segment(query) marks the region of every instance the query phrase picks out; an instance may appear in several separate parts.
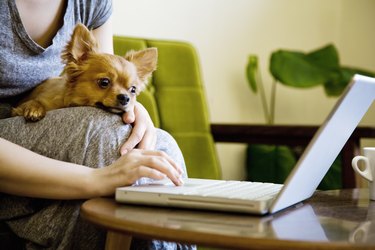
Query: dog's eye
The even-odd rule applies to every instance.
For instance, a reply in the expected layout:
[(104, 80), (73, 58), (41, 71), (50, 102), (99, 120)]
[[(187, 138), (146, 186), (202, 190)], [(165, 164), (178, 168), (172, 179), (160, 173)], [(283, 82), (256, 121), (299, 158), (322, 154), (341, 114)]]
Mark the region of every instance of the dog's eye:
[(104, 89), (108, 87), (110, 84), (110, 79), (106, 78), (100, 78), (99, 80), (98, 78), (98, 83), (99, 87)]
[(135, 86), (131, 86), (129, 90), (131, 92), (129, 93), (136, 94), (136, 87)]

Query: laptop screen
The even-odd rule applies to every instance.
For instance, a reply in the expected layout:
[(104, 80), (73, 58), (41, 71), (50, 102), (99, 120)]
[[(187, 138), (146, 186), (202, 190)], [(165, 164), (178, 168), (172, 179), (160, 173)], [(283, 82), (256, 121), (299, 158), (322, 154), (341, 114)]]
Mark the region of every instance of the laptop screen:
[(270, 211), (272, 213), (292, 205), (308, 198), (312, 195), (347, 141), (373, 102), (375, 95), (375, 79), (359, 75), (355, 75), (352, 81), (348, 86), (325, 121), (316, 133), (297, 163), (296, 166), (288, 177), (284, 185), (283, 189), (278, 196)]

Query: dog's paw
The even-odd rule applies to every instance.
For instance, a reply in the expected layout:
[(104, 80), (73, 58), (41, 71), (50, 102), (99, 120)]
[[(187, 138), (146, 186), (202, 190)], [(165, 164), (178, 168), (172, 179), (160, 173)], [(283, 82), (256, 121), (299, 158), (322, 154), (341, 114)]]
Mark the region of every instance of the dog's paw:
[(23, 115), (27, 121), (30, 121), (35, 122), (40, 120), (44, 118), (46, 113), (44, 107), (40, 106), (41, 107), (34, 107), (28, 108), (24, 110), (24, 115)]
[(43, 119), (46, 114), (46, 111), (43, 105), (37, 101), (32, 100), (27, 102), (26, 102), (17, 107), (12, 110), (12, 116), (22, 116), (28, 121), (30, 121), (35, 122), (40, 120)]

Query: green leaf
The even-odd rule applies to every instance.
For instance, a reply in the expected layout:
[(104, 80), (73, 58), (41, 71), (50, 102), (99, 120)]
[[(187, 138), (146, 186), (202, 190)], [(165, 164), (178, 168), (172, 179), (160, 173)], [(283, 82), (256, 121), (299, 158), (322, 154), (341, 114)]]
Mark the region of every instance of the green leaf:
[(316, 86), (327, 82), (330, 78), (331, 70), (339, 68), (339, 61), (337, 51), (333, 45), (329, 45), (307, 54), (295, 51), (279, 50), (273, 53), (272, 53), (270, 61), (270, 71), (274, 78), (283, 84), (294, 87), (305, 88)]
[(373, 72), (371, 72), (360, 69), (349, 67), (342, 67), (332, 71), (330, 78), (324, 83), (324, 89), (327, 96), (340, 96), (348, 84), (352, 79), (355, 74), (359, 74), (367, 76), (374, 77), (375, 76)]
[(271, 58), (270, 69), (271, 73), (275, 79), (283, 84), (294, 87), (299, 87), (303, 88), (316, 86), (326, 81), (327, 80), (327, 76), (326, 72), (317, 67), (306, 60), (304, 55), (300, 53), (294, 52), (289, 52), (280, 50), (271, 54)]
[(291, 170), (296, 164), (296, 160), (295, 156), (293, 152), (290, 148), (286, 146), (282, 146), (259, 144), (249, 144), (247, 150), (247, 168), (248, 180), (253, 181), (268, 182), (279, 183), (283, 183)]
[(333, 71), (332, 72), (330, 77), (324, 84), (324, 89), (327, 96), (337, 96), (341, 95), (341, 94), (351, 80), (354, 74), (356, 74), (352, 71), (344, 68), (340, 68)]
[(339, 58), (337, 50), (332, 44), (327, 45), (321, 48), (311, 52), (306, 55), (306, 59), (312, 63), (322, 68), (324, 68), (328, 70), (334, 68), (338, 68), (339, 66)]
[(329, 169), (329, 170), (321, 182), (318, 187), (319, 190), (328, 190), (339, 189), (343, 188), (342, 181), (342, 157), (341, 153), (340, 153), (335, 160)]
[[(247, 148), (247, 160), (246, 164), (247, 170), (247, 180), (254, 181), (278, 183), (284, 183), (287, 177), (295, 166), (297, 161), (301, 154), (306, 149), (303, 147), (294, 147), (259, 144), (249, 144)], [(336, 159), (320, 184), (319, 189), (327, 190), (330, 189), (337, 189), (342, 188), (341, 170), (342, 171), (341, 153)]]
[(248, 83), (251, 89), (254, 93), (257, 93), (258, 85), (256, 80), (256, 76), (258, 69), (258, 57), (255, 55), (250, 55), (248, 59), (248, 63), (246, 69), (246, 75)]
[(361, 69), (350, 67), (341, 67), (344, 69), (350, 70), (354, 73), (352, 74), (359, 74), (364, 75), (370, 77), (375, 77), (375, 72)]

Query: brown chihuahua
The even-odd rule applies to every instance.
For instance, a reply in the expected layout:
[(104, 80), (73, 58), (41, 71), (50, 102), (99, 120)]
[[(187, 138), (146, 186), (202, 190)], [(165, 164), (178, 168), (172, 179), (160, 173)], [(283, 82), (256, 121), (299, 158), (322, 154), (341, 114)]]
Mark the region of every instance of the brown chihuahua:
[(75, 28), (72, 36), (61, 56), (65, 66), (61, 77), (51, 78), (43, 82), (38, 86), (12, 110), (12, 116), (24, 116), (27, 121), (37, 121), (43, 118), (47, 111), (64, 107), (81, 106), (92, 106), (99, 107), (113, 113), (120, 113), (127, 112), (133, 108), (136, 100), (136, 96), (147, 86), (148, 79), (156, 69), (158, 52), (156, 48), (150, 48), (139, 51), (130, 51), (124, 57), (108, 54), (98, 52), (98, 46), (94, 36), (91, 33), (84, 25), (78, 24)]

